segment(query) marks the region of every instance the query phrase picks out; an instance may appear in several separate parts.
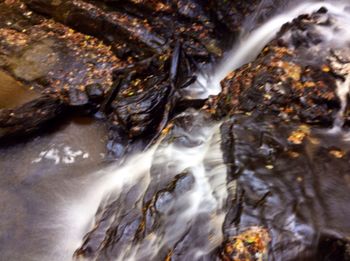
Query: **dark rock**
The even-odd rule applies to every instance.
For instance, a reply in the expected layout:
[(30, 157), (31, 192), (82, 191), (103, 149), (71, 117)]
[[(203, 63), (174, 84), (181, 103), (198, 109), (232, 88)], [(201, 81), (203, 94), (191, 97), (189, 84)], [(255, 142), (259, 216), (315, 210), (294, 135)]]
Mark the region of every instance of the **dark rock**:
[(33, 132), (41, 129), (42, 127), (47, 125), (51, 120), (55, 119), (63, 114), (67, 109), (67, 105), (58, 99), (51, 97), (47, 96), (43, 96), (14, 109), (4, 109), (0, 110), (0, 139), (3, 140), (5, 138), (17, 136), (24, 136), (33, 133)]
[(208, 59), (209, 55), (220, 56), (221, 51), (216, 38), (213, 24), (203, 11), (202, 6), (194, 1), (174, 1), (174, 3), (168, 3), (168, 1), (156, 1), (148, 3), (131, 1), (104, 1), (106, 4), (96, 1), (89, 2), (80, 0), (78, 1), (62, 1), (57, 4), (56, 1), (27, 0), (25, 1), (32, 9), (50, 16), (57, 20), (77, 29), (84, 33), (94, 35), (102, 39), (107, 43), (112, 45), (116, 53), (122, 58), (132, 57), (132, 59), (143, 59), (148, 57), (153, 54), (161, 54), (167, 51), (174, 40), (182, 39), (187, 53), (204, 59)]
[(95, 102), (99, 102), (103, 98), (105, 94), (103, 88), (100, 84), (90, 84), (86, 86), (86, 92), (89, 98), (90, 99)]
[[(349, 153), (342, 134), (330, 134), (329, 128), (347, 119), (349, 105), (343, 113), (342, 109), (349, 97), (339, 96), (339, 88), (348, 88), (349, 58), (350, 50), (347, 44), (334, 46), (317, 26), (321, 24), (329, 30), (341, 30), (334, 16), (322, 9), (314, 14), (300, 16), (290, 23), (284, 25), (274, 40), (267, 45), (254, 62), (245, 65), (231, 73), (222, 82), (223, 89), (220, 95), (211, 98), (205, 107), (216, 118), (224, 121), (222, 128), (222, 146), (225, 162), (228, 168), (228, 184), (236, 184), (234, 190), (228, 190), (227, 211), (224, 226), (225, 241), (220, 251), (222, 260), (231, 260), (237, 258), (256, 258), (257, 253), (255, 246), (260, 239), (265, 246), (270, 242), (266, 259), (297, 260), (328, 260), (332, 259), (347, 260), (349, 226), (347, 221), (349, 186), (343, 182), (347, 178)], [(249, 237), (249, 243), (245, 242), (247, 231), (257, 229), (268, 233), (268, 237), (260, 236)]]
[[(223, 91), (219, 96), (211, 99), (208, 106), (215, 112), (216, 118), (234, 114), (241, 111), (248, 113), (275, 115), (286, 120), (299, 120), (305, 123), (332, 126), (341, 107), (340, 99), (337, 94), (337, 89), (345, 80), (344, 76), (348, 63), (339, 61), (333, 52), (339, 52), (343, 55), (350, 52), (346, 46), (332, 50), (327, 47), (327, 42), (314, 41), (315, 38), (320, 39), (324, 38), (321, 32), (317, 30), (317, 22), (323, 17), (330, 19), (328, 14), (316, 13), (312, 15), (303, 15), (291, 23), (284, 25), (281, 31), (274, 40), (267, 45), (256, 60), (231, 73), (222, 83)], [(315, 56), (309, 54), (319, 52), (319, 55)], [(332, 23), (328, 26), (332, 29)]]
[[(86, 98), (79, 92), (85, 92), (85, 86), (93, 84), (99, 84), (104, 91), (108, 90), (111, 86), (112, 82), (112, 71), (117, 67), (125, 65), (117, 59), (110, 50), (110, 48), (94, 38), (75, 32), (71, 29), (55, 22), (36, 16), (31, 22), (31, 15), (26, 16), (27, 22), (22, 28), (14, 27), (10, 20), (14, 17), (21, 19), (24, 14), (29, 11), (17, 5), (13, 5), (1, 4), (0, 10), (6, 9), (8, 12), (12, 12), (12, 16), (5, 17), (4, 25), (0, 29), (0, 37), (1, 43), (0, 47), (1, 61), (2, 59), (1, 67), (5, 70), (14, 75), (17, 79), (28, 82), (38, 89), (44, 89), (49, 93), (56, 93), (69, 101), (69, 96), (73, 99), (72, 103), (82, 103), (86, 102)], [(83, 98), (82, 102), (78, 102), (78, 97)], [(28, 27), (29, 22), (36, 25)], [(77, 90), (69, 93), (71, 89)]]
[[(76, 32), (69, 28), (38, 15), (29, 10), (19, 1), (6, 2), (0, 3), (0, 11), (4, 16), (0, 23), (0, 68), (13, 77), (27, 86), (31, 86), (37, 93), (42, 93), (41, 97), (12, 111), (8, 110), (0, 110), (2, 124), (6, 131), (2, 131), (2, 137), (14, 134), (19, 135), (39, 129), (45, 121), (51, 120), (64, 112), (63, 107), (76, 107), (77, 112), (86, 107), (95, 110), (99, 107), (97, 100), (102, 100), (105, 93), (111, 88), (113, 70), (117, 67), (125, 66), (113, 54), (108, 47), (96, 39)], [(11, 119), (8, 115), (13, 113), (17, 116)]]
[[(331, 257), (335, 258), (349, 256), (346, 252), (347, 236), (350, 228), (347, 221), (349, 194), (349, 186), (343, 182), (349, 170), (347, 162), (349, 158), (349, 152), (346, 145), (341, 145), (339, 138), (326, 133), (322, 128), (302, 125), (298, 122), (286, 122), (273, 116), (256, 116), (236, 115), (223, 124), (223, 137), (232, 137), (231, 141), (222, 143), (226, 164), (231, 167), (229, 171), (230, 179), (237, 181), (237, 189), (231, 192), (228, 198), (228, 210), (225, 221), (224, 228), (226, 240), (230, 241), (248, 229), (256, 226), (267, 231), (271, 240), (268, 252), (268, 259), (299, 260), (327, 260)], [(240, 251), (239, 248), (231, 247), (229, 252)], [(331, 241), (324, 239), (332, 237)], [(259, 240), (256, 238), (249, 241)]]

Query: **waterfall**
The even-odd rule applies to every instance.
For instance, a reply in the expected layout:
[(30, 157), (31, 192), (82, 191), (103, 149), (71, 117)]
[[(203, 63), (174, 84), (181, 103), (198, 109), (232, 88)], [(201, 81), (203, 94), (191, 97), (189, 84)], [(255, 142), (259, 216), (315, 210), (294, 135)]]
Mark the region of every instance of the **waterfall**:
[[(196, 243), (190, 250), (195, 261), (212, 251), (222, 243), (223, 236), (222, 229), (225, 215), (224, 206), (228, 196), (227, 170), (221, 149), (220, 122), (209, 121), (198, 112), (187, 111), (177, 116), (178, 119), (190, 117), (190, 127), (174, 125), (175, 133), (174, 138), (177, 142), (161, 139), (146, 152), (128, 156), (125, 162), (114, 164), (85, 177), (84, 175), (64, 181), (59, 181), (54, 185), (61, 188), (52, 191), (47, 212), (38, 223), (36, 236), (46, 243), (38, 246), (46, 251), (29, 253), (28, 260), (40, 260), (63, 261), (71, 260), (76, 250), (84, 244), (85, 236), (96, 227), (102, 216), (99, 211), (131, 191), (135, 191), (133, 195), (133, 201), (125, 205), (139, 215), (143, 214), (143, 199), (150, 189), (170, 177), (170, 183), (180, 174), (192, 181), (191, 186), (180, 192), (175, 191), (176, 197), (168, 192), (158, 195), (155, 203), (162, 218), (158, 231), (153, 231), (145, 238), (136, 242), (128, 242), (119, 256), (119, 260), (154, 260), (167, 244), (174, 245), (197, 225), (193, 222), (202, 222), (203, 228), (198, 232), (198, 237), (210, 237), (207, 244)], [(189, 87), (194, 98), (207, 98), (212, 95), (216, 95), (221, 91), (220, 83), (229, 72), (255, 59), (267, 43), (272, 40), (283, 24), (291, 21), (299, 15), (316, 11), (322, 7), (326, 8), (343, 22), (348, 21), (344, 28), (350, 23), (349, 17), (344, 10), (346, 3), (333, 1), (311, 2), (299, 4), (274, 16), (254, 30), (240, 35), (232, 48), (225, 56), (212, 73), (200, 73), (196, 83)], [(347, 76), (345, 81), (339, 80), (337, 93), (342, 104), (334, 127), (341, 127), (343, 114), (346, 108), (350, 82), (350, 76)], [(114, 215), (110, 223), (123, 218), (127, 210), (120, 206), (122, 213)], [(339, 34), (326, 40), (330, 43), (339, 39)], [(331, 32), (325, 32), (325, 36), (331, 36)], [(163, 184), (159, 188), (164, 188), (168, 184)], [(41, 161), (42, 157), (32, 163)], [(344, 44), (350, 39), (346, 38)]]

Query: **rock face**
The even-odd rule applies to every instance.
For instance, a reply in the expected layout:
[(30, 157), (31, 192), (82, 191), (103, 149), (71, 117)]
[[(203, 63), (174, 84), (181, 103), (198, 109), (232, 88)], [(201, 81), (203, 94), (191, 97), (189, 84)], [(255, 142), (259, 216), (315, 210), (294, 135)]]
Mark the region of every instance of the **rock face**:
[[(287, 260), (348, 260), (348, 236), (350, 232), (346, 217), (350, 214), (347, 208), (349, 199), (348, 168), (349, 152), (345, 134), (340, 131), (335, 134), (330, 131), (330, 126), (341, 127), (347, 124), (347, 103), (349, 88), (349, 57), (350, 51), (348, 45), (340, 40), (335, 43), (330, 34), (344, 33), (345, 27), (322, 7), (318, 12), (308, 15), (302, 15), (284, 26), (273, 41), (267, 45), (256, 60), (231, 73), (222, 83), (222, 93), (216, 97), (211, 98), (205, 107), (215, 118), (224, 120), (222, 127), (222, 145), (225, 161), (228, 167), (228, 182), (236, 182), (236, 190), (230, 192), (224, 230), (226, 240), (222, 248), (222, 257), (226, 260), (234, 260), (240, 252), (242, 258), (253, 255), (256, 261), (267, 250), (256, 251), (256, 244), (262, 240), (262, 246), (269, 242), (268, 259)], [(247, 230), (256, 226), (266, 229), (270, 236), (255, 234), (251, 238), (251, 249), (246, 246)]]
[[(220, 221), (216, 222), (223, 208), (220, 187), (225, 181), (225, 175), (217, 177), (217, 169), (224, 166), (222, 162), (215, 157), (220, 153), (220, 134), (218, 126), (212, 126), (211, 120), (205, 115), (192, 111), (174, 119), (171, 125), (163, 133), (162, 142), (152, 154), (151, 168), (146, 170), (139, 176), (133, 177), (134, 183), (125, 186), (122, 191), (116, 192), (118, 196), (111, 196), (105, 199), (105, 204), (101, 204), (92, 229), (85, 237), (82, 246), (76, 251), (75, 256), (78, 260), (102, 260), (125, 259), (131, 258), (153, 260), (193, 260), (194, 256), (203, 254), (204, 260), (215, 260), (215, 249), (220, 241), (220, 236), (216, 235), (221, 232)], [(213, 182), (202, 184), (198, 179), (196, 171), (203, 166), (203, 176)], [(213, 190), (213, 195), (204, 191), (203, 184)], [(209, 140), (216, 147), (208, 149), (206, 144)], [(133, 165), (143, 160), (135, 157), (132, 161)], [(201, 156), (192, 155), (195, 150)], [(207, 129), (203, 129), (203, 124), (208, 124)], [(193, 156), (193, 160), (185, 160)]]
[[(230, 195), (228, 202), (229, 206), (224, 225), (225, 237), (228, 242), (251, 227), (260, 226), (267, 230), (271, 239), (268, 254), (269, 258), (276, 257), (286, 260), (329, 260), (333, 259), (347, 260), (348, 255), (343, 245), (348, 245), (347, 236), (350, 230), (346, 219), (348, 215), (349, 185), (345, 182), (348, 178), (348, 171), (349, 150), (340, 143), (341, 137), (330, 136), (324, 133), (324, 129), (315, 127), (311, 128), (297, 123), (287, 123), (274, 117), (255, 117), (243, 115), (236, 115), (222, 125), (222, 134), (224, 138), (223, 148), (227, 165), (232, 167), (229, 173), (229, 179), (237, 181), (237, 190)], [(325, 252), (330, 259), (321, 256)], [(322, 250), (322, 245), (328, 246)]]
[[(128, 145), (135, 143), (142, 135), (144, 146), (158, 135), (172, 116), (179, 100), (183, 100), (178, 91), (196, 81), (194, 74), (203, 64), (220, 58), (225, 46), (221, 44), (226, 21), (218, 18), (211, 2), (189, 1), (79, 1), (6, 0), (0, 3), (1, 20), (0, 25), (0, 66), (2, 70), (42, 95), (38, 102), (48, 99), (47, 103), (56, 104), (64, 104), (65, 110), (56, 109), (52, 106), (46, 107), (55, 111), (47, 111), (39, 115), (51, 115), (46, 119), (39, 120), (42, 124), (64, 112), (91, 114), (96, 112), (110, 123), (110, 140), (108, 148), (113, 157), (121, 157), (128, 149)], [(6, 115), (15, 114), (28, 123), (37, 121), (30, 121), (31, 115), (38, 115), (33, 111), (22, 111), (35, 108), (31, 104), (3, 112), (5, 125), (0, 126), (3, 130), (1, 136), (20, 135), (28, 130), (38, 130), (41, 126), (17, 126), (21, 121), (9, 128), (10, 119)], [(185, 101), (182, 106), (189, 106)]]
[[(55, 104), (58, 99), (68, 110), (57, 109), (60, 115), (64, 111), (77, 113), (92, 114), (96, 112), (110, 123), (110, 140), (108, 149), (113, 157), (119, 158), (136, 143), (143, 147), (156, 138), (177, 109), (177, 106), (181, 100), (181, 110), (201, 103), (185, 102), (181, 96), (181, 90), (195, 81), (195, 72), (207, 63), (218, 60), (222, 55), (228, 42), (227, 30), (238, 33), (241, 26), (241, 14), (238, 10), (242, 9), (244, 14), (250, 14), (257, 10), (273, 10), (269, 2), (253, 1), (249, 4), (241, 1), (230, 3), (225, 1), (103, 1), (65, 0), (61, 1), (45, 0), (7, 0), (0, 3), (1, 20), (0, 25), (0, 68), (43, 96), (38, 103), (44, 99), (52, 99), (51, 104)], [(22, 117), (38, 114), (21, 109), (35, 109), (29, 105), (16, 109), (16, 113)], [(16, 134), (20, 135), (26, 129), (35, 130), (41, 127), (16, 126)], [(2, 125), (2, 138), (11, 133), (8, 125)], [(56, 114), (47, 111), (44, 115), (51, 115), (50, 119), (54, 119)], [(15, 112), (9, 110), (1, 115), (8, 115)], [(46, 123), (49, 119), (43, 119), (39, 122)], [(27, 122), (32, 122), (27, 118), (22, 119)], [(3, 122), (10, 122), (7, 117)]]
[[(347, 46), (328, 48), (332, 44), (328, 42), (320, 29), (327, 26), (331, 28), (336, 25), (331, 22), (332, 18), (324, 14), (325, 10), (321, 9), (317, 14), (301, 16), (292, 23), (284, 26), (274, 41), (268, 44), (256, 60), (231, 73), (222, 83), (223, 91), (218, 97), (214, 97), (209, 107), (215, 110), (215, 115), (220, 117), (241, 111), (246, 113), (275, 115), (286, 120), (295, 120), (311, 124), (317, 124), (331, 127), (341, 106), (340, 98), (337, 94), (338, 87), (345, 83), (349, 67), (348, 62), (343, 59), (349, 52)], [(314, 53), (320, 54), (315, 57)], [(326, 22), (331, 23), (326, 26)]]
[[(17, 108), (12, 108), (1, 111), (1, 138), (10, 135), (21, 135), (40, 128), (42, 124), (60, 115), (64, 112), (63, 108), (81, 108), (88, 105), (93, 105), (95, 111), (98, 107), (96, 96), (104, 97), (111, 88), (114, 69), (125, 65), (111, 51), (109, 47), (105, 46), (102, 42), (96, 39), (76, 32), (69, 28), (37, 15), (28, 10), (23, 4), (17, 1), (0, 3), (1, 20), (0, 25), (0, 65), (1, 69), (37, 92), (41, 93), (41, 97), (32, 102)], [(93, 94), (91, 90), (91, 86), (95, 86)]]
[[(93, 1), (59, 1), (27, 0), (26, 3), (32, 8), (37, 11), (51, 16), (57, 20), (64, 23), (85, 33), (97, 36), (112, 45), (117, 54), (122, 57), (129, 56), (138, 59), (146, 58), (153, 54), (161, 54), (168, 50), (176, 39), (182, 39), (186, 50), (191, 56), (201, 57), (206, 60), (212, 55), (218, 56), (222, 54), (215, 36), (214, 26), (203, 6), (195, 1), (156, 1), (148, 3), (141, 1)], [(192, 38), (188, 42), (186, 38)]]

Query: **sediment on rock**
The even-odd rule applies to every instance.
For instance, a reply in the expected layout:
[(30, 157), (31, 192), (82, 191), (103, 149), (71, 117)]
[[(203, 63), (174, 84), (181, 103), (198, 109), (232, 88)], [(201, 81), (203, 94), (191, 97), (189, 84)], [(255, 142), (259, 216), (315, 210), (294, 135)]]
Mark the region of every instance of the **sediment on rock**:
[[(0, 24), (0, 66), (2, 70), (38, 93), (42, 94), (40, 98), (18, 108), (14, 108), (10, 114), (16, 114), (22, 119), (23, 127), (19, 119), (16, 123), (16, 128), (8, 128), (8, 111), (2, 109), (1, 129), (7, 131), (2, 131), (1, 136), (11, 135), (11, 129), (19, 135), (21, 129), (26, 132), (37, 130), (41, 124), (37, 124), (38, 121), (43, 122), (56, 117), (56, 113), (64, 111), (60, 109), (62, 105), (79, 108), (87, 106), (89, 110), (98, 110), (100, 101), (112, 86), (113, 70), (126, 64), (115, 57), (110, 48), (97, 39), (76, 32), (68, 27), (54, 22), (34, 13), (26, 8), (20, 1), (5, 2), (0, 4), (0, 10), (2, 18)], [(42, 104), (42, 114), (36, 114)], [(40, 119), (33, 119), (34, 115)]]
[(84, 33), (96, 36), (112, 46), (118, 56), (124, 58), (131, 57), (134, 59), (144, 59), (153, 54), (160, 54), (165, 52), (172, 46), (174, 46), (174, 41), (182, 40), (186, 50), (191, 56), (207, 60), (213, 55), (217, 57), (221, 55), (222, 51), (218, 45), (218, 41), (215, 35), (214, 25), (204, 11), (203, 6), (195, 2), (186, 4), (181, 2), (168, 4), (161, 1), (157, 1), (146, 4), (142, 2), (128, 1), (119, 2), (109, 1), (102, 2), (98, 1), (62, 1), (57, 4), (56, 1), (26, 0), (25, 2), (34, 10), (45, 14)]
[[(304, 15), (290, 23), (285, 25), (275, 39), (267, 45), (256, 60), (229, 74), (222, 82), (223, 90), (220, 95), (211, 99), (208, 108), (212, 110), (217, 117), (229, 116), (239, 112), (258, 114), (268, 114), (283, 118), (287, 121), (294, 120), (306, 123), (327, 126), (332, 126), (341, 108), (341, 100), (337, 92), (340, 85), (345, 82), (346, 75), (349, 71), (349, 63), (338, 57), (348, 57), (349, 53), (348, 47), (344, 46), (332, 48), (327, 48), (327, 42), (322, 40), (324, 35), (318, 29), (321, 22), (328, 19), (330, 28), (335, 25), (331, 23), (332, 18), (322, 9), (320, 11), (311, 15)], [(310, 54), (310, 50), (320, 53), (316, 56)]]
[[(239, 2), (228, 7), (226, 2), (174, 1), (87, 1), (83, 0), (71, 1), (14, 0), (1, 2), (0, 11), (4, 18), (0, 23), (0, 65), (2, 69), (27, 85), (43, 93), (45, 97), (53, 97), (61, 100), (74, 110), (79, 110), (84, 107), (86, 112), (91, 114), (97, 111), (110, 123), (110, 141), (108, 147), (114, 157), (118, 157), (126, 151), (128, 144), (142, 136), (151, 141), (156, 137), (176, 110), (179, 103), (182, 111), (189, 106), (202, 103), (199, 101), (188, 102), (182, 99), (179, 90), (186, 87), (195, 81), (195, 73), (207, 63), (219, 59), (225, 50), (225, 31), (233, 26), (227, 17), (241, 17), (238, 8), (244, 6), (244, 13), (252, 13), (257, 10), (259, 1), (255, 1), (249, 8), (246, 4)], [(236, 18), (233, 31), (238, 31), (242, 24)], [(222, 15), (225, 9), (229, 10), (229, 15)], [(269, 9), (268, 5), (261, 7)]]
[[(224, 121), (222, 127), (222, 147), (225, 162), (228, 167), (228, 184), (236, 183), (234, 190), (229, 190), (227, 212), (223, 229), (226, 238), (221, 249), (221, 257), (225, 260), (239, 259), (239, 255), (257, 260), (265, 256), (272, 259), (277, 257), (285, 260), (336, 259), (347, 260), (349, 256), (346, 249), (349, 245), (347, 237), (349, 229), (346, 219), (349, 211), (345, 208), (347, 200), (341, 194), (347, 195), (348, 185), (343, 184), (343, 180), (347, 178), (349, 151), (340, 131), (335, 138), (329, 131), (331, 127), (337, 126), (341, 128), (347, 123), (348, 108), (347, 104), (348, 96), (349, 55), (350, 51), (346, 42), (333, 44), (320, 28), (326, 28), (334, 33), (342, 32), (342, 27), (333, 15), (328, 13), (324, 7), (318, 11), (309, 15), (303, 15), (284, 25), (274, 40), (269, 43), (255, 60), (234, 71), (222, 81), (222, 93), (215, 97), (211, 97), (204, 107), (214, 118)], [(337, 193), (326, 184), (337, 182)], [(253, 228), (258, 228), (259, 233), (253, 232), (253, 236), (246, 234)], [(321, 256), (324, 251), (328, 253), (327, 257)], [(338, 224), (343, 224), (340, 230)]]
[[(195, 81), (195, 71), (199, 68), (201, 63), (210, 61), (212, 57), (220, 57), (222, 52), (214, 32), (215, 27), (200, 4), (191, 5), (181, 2), (169, 6), (160, 2), (145, 4), (128, 1), (122, 4), (109, 1), (105, 3), (94, 1), (47, 1), (33, 0), (23, 1), (29, 5), (30, 9), (20, 0), (5, 1), (0, 4), (0, 11), (4, 18), (0, 22), (0, 66), (4, 71), (31, 88), (42, 93), (44, 98), (53, 99), (52, 105), (58, 99), (75, 111), (86, 109), (84, 113), (93, 113), (99, 110), (99, 115), (110, 122), (110, 142), (108, 147), (114, 156), (119, 155), (120, 144), (123, 148), (132, 140), (142, 135), (157, 136), (172, 115), (180, 96), (178, 90), (186, 87)], [(32, 109), (30, 104), (18, 109)], [(31, 115), (28, 111), (20, 115)], [(47, 15), (45, 18), (35, 12)]]

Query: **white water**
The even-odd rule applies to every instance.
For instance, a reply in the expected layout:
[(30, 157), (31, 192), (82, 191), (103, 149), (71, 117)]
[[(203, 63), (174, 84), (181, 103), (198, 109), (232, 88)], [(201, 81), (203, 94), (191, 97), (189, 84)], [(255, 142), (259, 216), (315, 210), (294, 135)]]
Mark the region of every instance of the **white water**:
[[(245, 33), (241, 35), (232, 49), (220, 63), (212, 75), (202, 74), (198, 76), (198, 81), (194, 87), (193, 85), (195, 98), (205, 98), (211, 95), (217, 95), (221, 90), (220, 82), (232, 71), (249, 62), (255, 59), (268, 42), (272, 40), (283, 24), (291, 21), (300, 15), (314, 12), (322, 7), (326, 7), (330, 13), (338, 15), (348, 18), (344, 11), (346, 4), (345, 3), (333, 1), (333, 3), (322, 2), (308, 3), (303, 3), (299, 5), (291, 10), (282, 13), (272, 18), (264, 24), (255, 30), (246, 34)], [(349, 23), (349, 18), (345, 20)]]
[[(177, 199), (177, 203), (183, 205), (185, 201), (187, 206), (173, 216), (168, 214), (165, 218), (168, 225), (163, 228), (162, 234), (154, 235), (151, 240), (142, 243), (138, 245), (129, 245), (125, 252), (118, 260), (142, 260), (146, 257), (151, 260), (156, 257), (159, 250), (168, 244), (173, 244), (183, 237), (191, 225), (195, 226), (194, 222), (199, 214), (207, 213), (215, 218), (202, 230), (211, 230), (213, 233), (221, 230), (221, 226), (223, 222), (224, 216), (221, 210), (226, 200), (227, 194), (225, 189), (226, 185), (226, 168), (223, 162), (220, 147), (220, 136), (219, 125), (215, 124), (214, 125), (205, 127), (197, 133), (197, 137), (190, 137), (199, 145), (194, 147), (190, 147), (175, 145), (171, 144), (160, 149), (157, 153), (160, 157), (154, 159), (154, 165), (167, 163), (166, 169), (162, 169), (161, 175), (165, 175), (169, 173), (180, 173), (186, 170), (193, 174), (195, 181), (192, 189)], [(216, 233), (216, 239), (211, 241), (214, 242), (204, 248), (192, 248), (193, 256), (197, 258), (212, 251), (222, 239), (221, 233)]]
[[(188, 202), (188, 208), (182, 209), (182, 213), (176, 213), (176, 218), (169, 216), (172, 225), (165, 228), (164, 234), (138, 246), (129, 245), (119, 260), (140, 260), (144, 256), (152, 253), (157, 254), (157, 249), (170, 242), (178, 240), (185, 233), (187, 228), (184, 224), (190, 224), (199, 213), (207, 213), (216, 216), (206, 228), (215, 231), (220, 231), (224, 216), (220, 211), (226, 199), (226, 168), (223, 162), (220, 147), (220, 139), (219, 124), (209, 124), (197, 132), (195, 137), (192, 136), (188, 138), (197, 145), (189, 147), (171, 144), (165, 146), (158, 144), (145, 153), (130, 157), (122, 167), (116, 165), (100, 171), (91, 176), (82, 183), (74, 184), (69, 188), (75, 190), (75, 199), (68, 199), (63, 195), (58, 195), (62, 198), (55, 208), (60, 213), (46, 225), (56, 232), (54, 245), (47, 246), (51, 249), (49, 254), (39, 256), (37, 260), (69, 260), (75, 251), (82, 245), (84, 236), (94, 225), (94, 218), (98, 208), (109, 195), (115, 196), (124, 189), (128, 189), (135, 184), (140, 184), (144, 188), (138, 196), (142, 197), (150, 182), (150, 170), (152, 165), (162, 164), (166, 163), (162, 170), (162, 175), (169, 173), (181, 173), (186, 170), (192, 172), (195, 179), (193, 189), (176, 200)], [(207, 249), (194, 249), (194, 255), (200, 256), (211, 251), (221, 242), (221, 233), (219, 233)]]
[[(188, 134), (189, 138), (196, 140), (199, 145), (192, 147), (180, 147), (172, 144), (162, 147), (158, 144), (143, 154), (131, 156), (123, 166), (115, 165), (86, 178), (70, 186), (75, 192), (72, 197), (62, 192), (56, 195), (60, 202), (54, 207), (53, 219), (47, 221), (47, 226), (55, 232), (55, 240), (48, 243), (49, 254), (40, 254), (36, 256), (36, 260), (66, 261), (71, 259), (75, 250), (82, 244), (84, 235), (93, 227), (95, 214), (99, 206), (110, 193), (117, 194), (124, 188), (139, 183), (144, 188), (140, 194), (144, 193), (150, 181), (150, 171), (152, 164), (164, 164), (169, 167), (165, 174), (169, 171), (180, 173), (184, 170), (191, 170), (195, 179), (194, 187), (188, 193), (184, 194), (182, 200), (188, 202), (189, 206), (177, 215), (173, 225), (165, 228), (163, 235), (157, 235), (150, 240), (139, 245), (129, 245), (119, 260), (133, 260), (148, 256), (151, 252), (155, 256), (160, 248), (165, 244), (174, 241), (183, 235), (186, 228), (183, 224), (190, 224), (199, 213), (214, 213), (215, 217), (209, 228), (216, 234), (212, 244), (203, 249), (194, 249), (193, 255), (195, 259), (208, 252), (221, 243), (221, 228), (223, 221), (223, 215), (220, 211), (227, 197), (226, 176), (226, 169), (223, 163), (220, 145), (219, 125), (207, 125), (194, 135)], [(305, 3), (273, 18), (251, 33), (241, 36), (238, 42), (209, 79), (203, 75), (198, 76), (199, 87), (203, 89), (200, 98), (218, 94), (220, 90), (220, 82), (229, 72), (254, 59), (265, 45), (271, 40), (282, 25), (301, 14), (315, 11), (323, 6), (336, 14), (343, 14), (344, 4), (335, 5), (323, 2)], [(348, 93), (349, 77), (345, 83), (339, 83), (339, 95), (344, 103)], [(157, 149), (158, 159), (154, 157)]]

